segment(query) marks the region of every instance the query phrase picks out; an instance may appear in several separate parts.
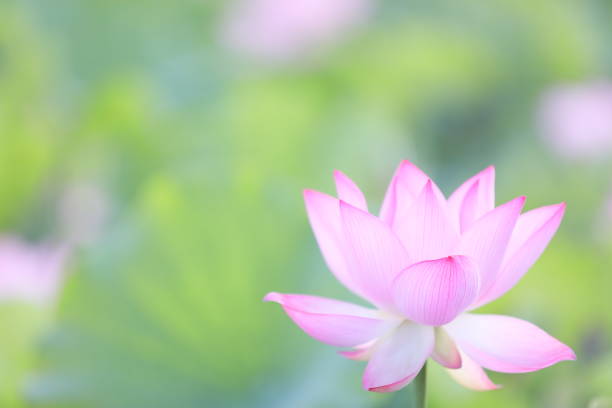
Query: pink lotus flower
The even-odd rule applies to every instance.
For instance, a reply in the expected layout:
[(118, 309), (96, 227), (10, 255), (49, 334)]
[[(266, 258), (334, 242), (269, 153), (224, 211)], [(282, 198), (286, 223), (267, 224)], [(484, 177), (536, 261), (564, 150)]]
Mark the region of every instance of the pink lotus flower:
[(386, 392), (399, 390), (413, 380), (429, 357), (445, 367), (456, 381), (473, 390), (497, 389), (482, 368), (509, 373), (529, 372), (544, 368), (563, 360), (572, 360), (576, 357), (571, 349), (531, 323), (512, 317), (497, 315), (473, 314), (472, 310), (499, 297), (515, 285), (539, 257), (556, 231), (564, 214), (565, 204), (542, 207), (520, 215), (526, 197), (519, 197), (498, 207), (494, 206), (494, 168), (490, 167), (465, 182), (447, 200), (428, 176), (408, 161), (403, 161), (397, 170), (388, 189), (379, 217), (370, 214), (363, 195), (355, 183), (339, 171), (334, 172), (339, 199), (308, 189), (304, 194), (309, 219), (321, 250), (330, 269), (343, 285), (376, 307), (372, 309), (341, 301), (316, 296), (270, 293), (264, 300), (278, 302), (298, 326), (313, 338), (330, 345), (351, 349), (340, 353), (351, 359), (368, 361), (363, 378), (363, 387), (371, 391)]
[(570, 159), (599, 158), (612, 153), (612, 83), (603, 81), (573, 85), (558, 86), (546, 93), (542, 100), (539, 115), (539, 120), (544, 140), (560, 155)]
[(240, 0), (230, 10), (221, 27), (221, 41), (230, 48), (241, 53), (266, 60), (289, 61), (337, 41), (353, 27), (364, 21), (369, 14), (371, 4), (370, 0)]
[(35, 246), (21, 241), (15, 238), (0, 238), (0, 302), (16, 301), (40, 305), (46, 305), (56, 297), (63, 278), (63, 273), (66, 254), (66, 250), (62, 248), (56, 248), (48, 246)]

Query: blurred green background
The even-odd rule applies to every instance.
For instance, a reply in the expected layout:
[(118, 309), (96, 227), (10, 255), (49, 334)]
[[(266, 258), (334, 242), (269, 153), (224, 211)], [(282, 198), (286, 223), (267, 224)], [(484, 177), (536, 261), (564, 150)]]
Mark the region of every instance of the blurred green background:
[(218, 407), (339, 408), (384, 407), (390, 396), (367, 393), (359, 387), (363, 363), (345, 360), (299, 331), (278, 307), (260, 302), (267, 291), (319, 294), (354, 301), (326, 269), (308, 225), (301, 197), (303, 187), (333, 193), (332, 170), (340, 168), (360, 184), (375, 209), (399, 160), (409, 158), (435, 178), (446, 193), (489, 164), (497, 165), (497, 203), (525, 194), (528, 208), (567, 200), (568, 212), (559, 232), (539, 262), (511, 292), (483, 310), (529, 319), (574, 348), (579, 360), (525, 375), (491, 374), (504, 389), (481, 394), (463, 389), (430, 364), (430, 407), (601, 407), (612, 394), (612, 220), (602, 216), (605, 196), (612, 191), (611, 160), (567, 160), (555, 154), (539, 137), (536, 112), (542, 94), (557, 84), (605, 78), (612, 75), (612, 3), (604, 0), (380, 0), (374, 3), (367, 19), (331, 47), (287, 61), (242, 55), (224, 44), (218, 33), (228, 14), (229, 1), (195, 0), (1, 0), (0, 9), (0, 231), (35, 241), (58, 237), (73, 214), (60, 216), (66, 191), (85, 184), (103, 202), (106, 215), (95, 237), (80, 246), (70, 263), (69, 276), (54, 310), (12, 305), (0, 306), (0, 407)]

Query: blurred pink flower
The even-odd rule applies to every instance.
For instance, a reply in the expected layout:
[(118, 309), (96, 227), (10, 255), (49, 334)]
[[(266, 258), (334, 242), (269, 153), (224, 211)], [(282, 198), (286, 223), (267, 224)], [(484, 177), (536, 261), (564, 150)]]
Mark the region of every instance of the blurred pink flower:
[(278, 302), (298, 326), (315, 339), (334, 346), (352, 348), (340, 353), (352, 359), (369, 361), (362, 380), (364, 388), (371, 391), (386, 392), (398, 390), (412, 381), (429, 357), (446, 367), (453, 378), (466, 387), (477, 390), (497, 389), (483, 369), (512, 373), (535, 371), (564, 360), (572, 360), (576, 357), (571, 349), (529, 322), (508, 316), (469, 313), (474, 309), (496, 299), (513, 287), (539, 257), (555, 233), (564, 214), (565, 204), (546, 206), (521, 214), (525, 198), (519, 197), (499, 206), (494, 206), (494, 168), (490, 167), (465, 182), (447, 200), (432, 180), (413, 164), (405, 160), (398, 168), (387, 191), (379, 218), (369, 213), (365, 198), (355, 183), (339, 171), (334, 172), (339, 199), (308, 189), (304, 194), (309, 219), (326, 262), (338, 280), (353, 292), (375, 306), (376, 310), (341, 301), (313, 296), (271, 293), (264, 300)]
[(238, 52), (266, 60), (281, 61), (291, 60), (337, 41), (352, 28), (365, 20), (370, 13), (371, 0), (239, 0), (230, 9), (221, 26), (221, 41), (230, 48)]
[(604, 156), (612, 151), (612, 83), (604, 81), (581, 84), (561, 86), (554, 88), (543, 97), (539, 114), (539, 120), (543, 138), (556, 152), (565, 157), (574, 159), (593, 158)]
[(2, 237), (0, 241), (0, 301), (17, 301), (43, 305), (54, 300), (62, 282), (65, 259), (66, 259), (66, 249), (42, 245), (32, 245), (12, 237)]

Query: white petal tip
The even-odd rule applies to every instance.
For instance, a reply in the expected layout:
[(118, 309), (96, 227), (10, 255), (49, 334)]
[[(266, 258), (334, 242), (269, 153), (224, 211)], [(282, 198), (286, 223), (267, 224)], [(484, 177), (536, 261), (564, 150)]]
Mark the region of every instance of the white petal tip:
[(276, 292), (271, 292), (266, 295), (265, 296), (263, 299), (264, 302), (275, 302), (280, 304), (284, 303), (282, 301), (282, 295)]
[(474, 389), (474, 391), (481, 391), (479, 392), (489, 391), (498, 390), (503, 388), (503, 385), (502, 385), (491, 383), (491, 384), (478, 389)]

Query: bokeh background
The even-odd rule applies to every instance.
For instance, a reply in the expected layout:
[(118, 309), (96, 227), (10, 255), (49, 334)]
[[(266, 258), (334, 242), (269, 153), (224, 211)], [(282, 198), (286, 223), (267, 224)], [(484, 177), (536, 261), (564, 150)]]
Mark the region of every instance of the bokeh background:
[[(0, 302), (0, 407), (205, 407), (350, 408), (391, 406), (393, 396), (367, 393), (359, 388), (363, 363), (341, 359), (334, 350), (307, 337), (275, 306), (260, 301), (267, 291), (309, 293), (354, 300), (327, 270), (310, 231), (300, 195), (304, 187), (333, 193), (331, 172), (340, 168), (360, 184), (376, 209), (393, 171), (401, 159), (410, 159), (432, 175), (447, 194), (466, 178), (492, 163), (497, 166), (497, 203), (525, 194), (528, 208), (567, 200), (568, 213), (556, 237), (541, 259), (512, 291), (483, 310), (529, 319), (574, 348), (579, 358), (535, 373), (521, 375), (491, 374), (504, 389), (481, 394), (463, 389), (430, 364), (429, 397), (430, 407), (607, 407), (612, 396), (612, 101), (612, 3), (604, 0), (218, 0), (2, 0), (0, 8), (0, 231), (6, 239), (19, 240), (25, 249), (68, 248), (56, 296), (39, 301), (10, 295)], [(0, 269), (14, 265), (0, 259)]]

